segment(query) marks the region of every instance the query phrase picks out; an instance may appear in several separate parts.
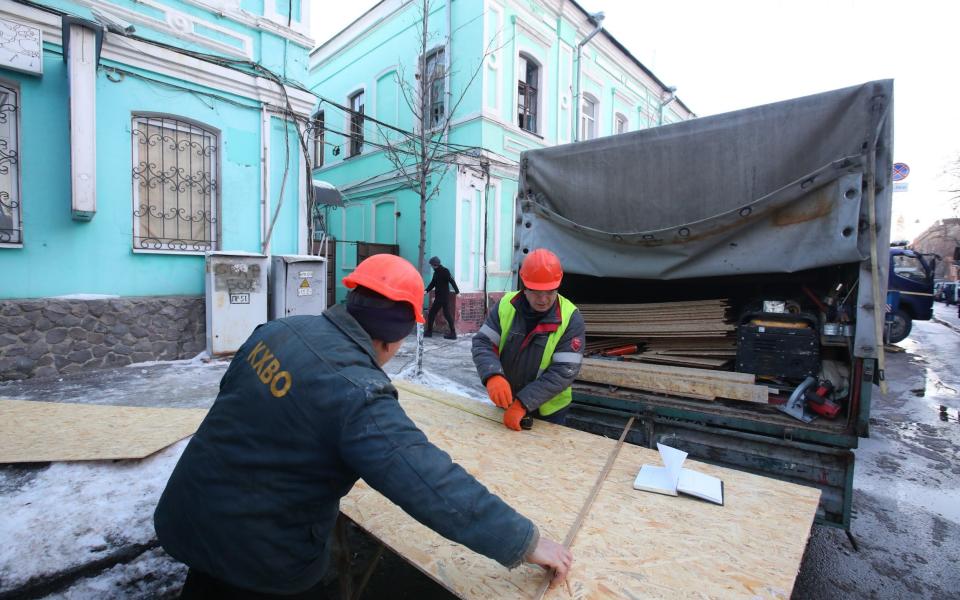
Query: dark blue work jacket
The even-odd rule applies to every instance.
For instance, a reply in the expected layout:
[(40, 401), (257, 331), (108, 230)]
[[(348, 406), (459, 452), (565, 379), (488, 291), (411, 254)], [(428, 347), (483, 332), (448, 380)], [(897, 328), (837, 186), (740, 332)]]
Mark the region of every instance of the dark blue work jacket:
[(296, 593), (317, 584), (325, 572), (328, 542), (342, 498), (360, 477), (424, 525), (510, 568), (520, 563), (539, 536), (536, 526), (489, 491), (427, 439), (399, 406), (396, 390), (376, 362), (371, 339), (341, 304), (318, 316), (296, 316), (262, 324), (239, 350), (221, 381), (219, 396), (184, 452), (172, 474), (154, 515), (159, 541), (169, 554), (193, 568), (238, 587), (269, 593)]

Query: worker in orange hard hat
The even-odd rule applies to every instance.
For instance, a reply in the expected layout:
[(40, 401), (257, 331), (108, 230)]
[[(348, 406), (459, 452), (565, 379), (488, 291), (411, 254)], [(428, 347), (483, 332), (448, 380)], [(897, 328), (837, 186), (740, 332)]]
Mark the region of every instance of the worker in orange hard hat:
[(521, 266), (519, 274), (523, 287), (522, 291), (507, 293), (489, 313), (484, 324), (472, 340), (472, 351), (474, 363), (492, 401), (505, 410), (503, 421), (508, 428), (519, 430), (531, 426), (530, 416), (563, 425), (572, 399), (571, 386), (581, 367), (585, 340), (585, 324), (576, 306), (557, 292), (564, 276), (559, 258), (549, 250), (537, 249), (528, 253)]
[(394, 355), (417, 322), (422, 322), (421, 305), (424, 283), (418, 271), (406, 260), (393, 255), (375, 255), (361, 262), (343, 282), (350, 290), (345, 304), (339, 304), (318, 315), (301, 315), (272, 321), (258, 327), (236, 354), (221, 381), (219, 395), (175, 467), (155, 511), (154, 522), (160, 544), (172, 556), (190, 566), (180, 598), (324, 598), (322, 583), (339, 503), (359, 478), (440, 534), (510, 568), (526, 561), (555, 570), (555, 584), (565, 577), (573, 560), (568, 548), (540, 535), (536, 526), (487, 489), (430, 442), (399, 406), (397, 391), (381, 368)]

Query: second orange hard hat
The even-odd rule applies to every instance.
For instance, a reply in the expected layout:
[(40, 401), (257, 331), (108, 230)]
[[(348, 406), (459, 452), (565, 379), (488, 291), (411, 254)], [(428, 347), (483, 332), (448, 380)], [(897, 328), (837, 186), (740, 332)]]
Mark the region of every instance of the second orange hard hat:
[(358, 265), (351, 274), (343, 278), (344, 285), (351, 289), (359, 285), (378, 293), (392, 300), (409, 304), (418, 323), (425, 323), (421, 307), (423, 301), (424, 283), (421, 276), (413, 265), (401, 257), (389, 254), (377, 254), (367, 258)]
[(542, 248), (531, 251), (526, 257), (520, 269), (520, 276), (525, 287), (532, 290), (548, 291), (559, 288), (563, 275), (563, 271), (559, 258), (550, 251)]

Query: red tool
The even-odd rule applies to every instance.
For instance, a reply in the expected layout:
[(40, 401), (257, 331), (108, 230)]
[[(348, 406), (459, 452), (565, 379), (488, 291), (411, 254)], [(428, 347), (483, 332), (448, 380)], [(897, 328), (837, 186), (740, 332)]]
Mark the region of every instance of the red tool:
[(834, 388), (833, 384), (828, 380), (821, 380), (816, 388), (812, 386), (805, 391), (805, 397), (809, 409), (821, 416), (832, 419), (838, 415), (841, 409), (841, 406), (832, 401), (831, 398)]
[(638, 352), (638, 345), (634, 344), (612, 348), (601, 352), (601, 355), (605, 357), (620, 356), (626, 355), (633, 354)]

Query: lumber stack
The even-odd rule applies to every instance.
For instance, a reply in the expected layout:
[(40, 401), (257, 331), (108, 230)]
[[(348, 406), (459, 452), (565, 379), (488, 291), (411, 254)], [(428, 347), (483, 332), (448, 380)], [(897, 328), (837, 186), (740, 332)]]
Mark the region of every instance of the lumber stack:
[(628, 345), (638, 344), (640, 351), (624, 357), (634, 361), (711, 369), (721, 369), (727, 367), (736, 354), (735, 342), (732, 336), (734, 329), (728, 318), (729, 302), (723, 299), (715, 300), (669, 302), (637, 304), (583, 304), (578, 306), (585, 320), (587, 335), (586, 354), (599, 354)]
[(616, 360), (585, 358), (577, 379), (583, 381), (704, 400), (713, 400), (720, 398), (767, 404), (770, 391), (767, 387), (756, 385), (753, 374), (649, 364)]
[(611, 338), (684, 338), (723, 337), (734, 330), (733, 325), (727, 322), (727, 311), (729, 306), (726, 300), (707, 300), (640, 304), (583, 304), (577, 306), (585, 321), (588, 335)]

